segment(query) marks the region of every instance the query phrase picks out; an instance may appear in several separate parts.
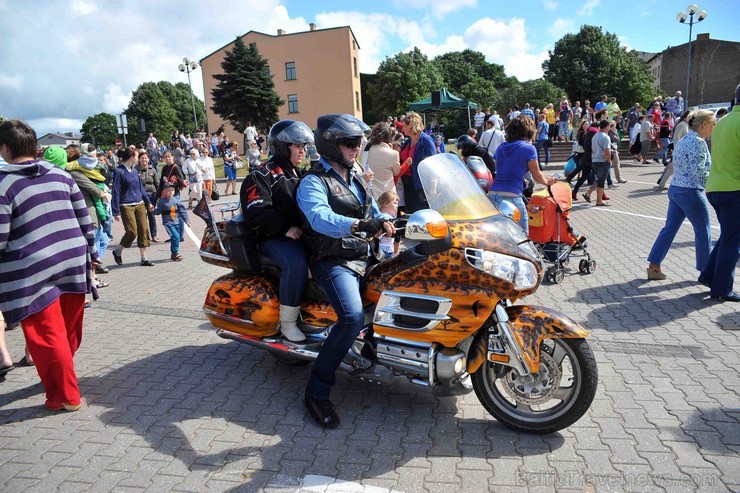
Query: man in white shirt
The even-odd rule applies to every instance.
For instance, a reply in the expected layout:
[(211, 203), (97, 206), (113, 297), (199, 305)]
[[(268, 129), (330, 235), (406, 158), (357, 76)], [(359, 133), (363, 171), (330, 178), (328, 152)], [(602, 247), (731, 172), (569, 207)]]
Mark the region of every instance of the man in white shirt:
[(495, 128), (494, 118), (492, 117), (485, 123), (486, 129), (481, 135), (479, 140), (479, 144), (487, 149), (491, 156), (495, 155), (495, 153), (499, 145), (504, 142), (505, 138), (503, 132)]
[(245, 153), (249, 150), (248, 143), (251, 140), (257, 141), (257, 133), (256, 129), (249, 120), (246, 124), (246, 127), (244, 131), (244, 145)]

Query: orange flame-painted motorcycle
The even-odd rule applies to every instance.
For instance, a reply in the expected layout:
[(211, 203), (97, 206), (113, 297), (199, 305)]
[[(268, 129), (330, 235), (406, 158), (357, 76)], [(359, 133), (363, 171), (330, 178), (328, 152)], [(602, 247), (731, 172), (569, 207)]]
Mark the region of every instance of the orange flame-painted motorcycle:
[[(405, 384), (429, 388), (438, 395), (460, 395), (474, 391), (485, 408), (506, 426), (527, 432), (548, 433), (570, 426), (587, 411), (595, 395), (598, 379), (596, 361), (586, 340), (587, 330), (558, 311), (543, 307), (512, 304), (537, 289), (544, 275), (537, 249), (518, 225), (493, 206), (463, 163), (453, 154), (440, 154), (421, 161), (417, 169), (431, 209), (420, 210), (409, 216), (404, 229), (407, 247), (395, 257), (370, 267), (361, 284), (367, 325), (346, 356), (341, 367), (355, 377), (388, 384)], [(301, 317), (308, 336), (305, 343), (292, 343), (282, 338), (278, 330), (279, 311), (277, 271), (268, 258), (251, 249), (249, 236), (237, 218), (216, 222), (204, 234), (200, 251), (202, 259), (233, 270), (213, 282), (205, 299), (204, 312), (220, 336), (267, 350), (282, 362), (300, 364), (314, 359), (337, 317), (319, 286), (310, 279), (301, 304)]]

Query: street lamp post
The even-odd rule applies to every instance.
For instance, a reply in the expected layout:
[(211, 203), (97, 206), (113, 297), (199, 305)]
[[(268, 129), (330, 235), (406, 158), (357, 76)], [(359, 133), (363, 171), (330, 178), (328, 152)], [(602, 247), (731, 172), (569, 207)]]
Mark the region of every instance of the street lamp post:
[[(691, 68), (692, 34), (693, 24), (700, 22), (706, 18), (707, 14), (706, 10), (699, 10), (699, 7), (695, 3), (688, 6), (686, 11), (678, 13), (676, 19), (681, 23), (686, 23), (688, 17), (688, 22), (690, 29), (688, 47), (688, 63), (686, 89), (684, 100), (685, 104), (683, 109), (688, 111), (689, 103), (689, 92)], [(696, 21), (693, 19), (696, 14)]]
[(187, 72), (189, 85), (191, 94), (191, 100), (195, 125), (194, 132), (198, 132), (198, 125), (196, 111), (194, 101), (194, 96), (190, 76), (190, 72), (195, 70), (199, 65), (198, 61), (191, 60), (187, 57), (183, 58), (183, 63), (178, 66), (178, 69), (182, 72)]

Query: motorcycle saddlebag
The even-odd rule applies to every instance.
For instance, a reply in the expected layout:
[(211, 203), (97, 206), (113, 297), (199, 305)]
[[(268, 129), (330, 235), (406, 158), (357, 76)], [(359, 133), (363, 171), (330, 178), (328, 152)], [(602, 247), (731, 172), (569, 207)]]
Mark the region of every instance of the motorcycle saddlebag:
[(254, 272), (260, 272), (262, 268), (259, 251), (257, 243), (257, 234), (255, 230), (246, 226), (242, 215), (240, 214), (229, 220), (226, 226), (226, 233), (231, 262), (236, 266), (236, 270), (247, 273)]

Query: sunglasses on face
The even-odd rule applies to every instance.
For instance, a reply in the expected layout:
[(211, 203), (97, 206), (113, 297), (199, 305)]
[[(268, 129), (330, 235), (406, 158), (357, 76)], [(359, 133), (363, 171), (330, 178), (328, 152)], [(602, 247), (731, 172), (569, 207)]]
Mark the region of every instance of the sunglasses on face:
[(353, 148), (360, 147), (362, 141), (361, 137), (349, 137), (345, 138), (341, 138), (337, 140), (337, 143), (344, 146), (349, 148)]

